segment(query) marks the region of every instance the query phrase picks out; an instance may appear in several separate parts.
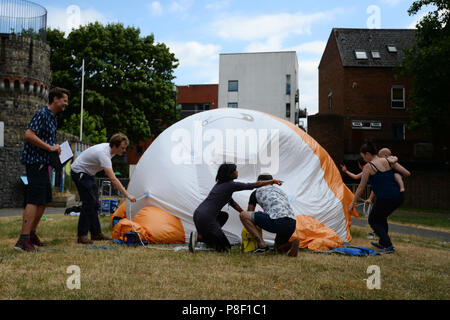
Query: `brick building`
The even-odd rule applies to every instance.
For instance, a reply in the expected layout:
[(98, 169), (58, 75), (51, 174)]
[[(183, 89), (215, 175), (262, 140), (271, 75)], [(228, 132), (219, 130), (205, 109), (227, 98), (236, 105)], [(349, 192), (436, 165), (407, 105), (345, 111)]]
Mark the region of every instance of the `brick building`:
[[(415, 44), (415, 31), (408, 29), (341, 29), (335, 28), (331, 33), (319, 66), (319, 113), (308, 118), (308, 133), (318, 141), (329, 153), (337, 164), (344, 163), (354, 172), (360, 172), (356, 162), (360, 158), (359, 149), (364, 142), (371, 141), (379, 148), (388, 146), (400, 159), (401, 163), (414, 172), (412, 177), (407, 182), (407, 205), (432, 208), (448, 208), (449, 189), (448, 176), (448, 153), (437, 151), (423, 130), (409, 130), (407, 126), (409, 122), (408, 109), (410, 105), (408, 98), (412, 84), (409, 78), (396, 76), (395, 65), (404, 58), (404, 50)], [(345, 177), (347, 183), (358, 183)]]
[(309, 133), (328, 150), (337, 163), (347, 160), (356, 160), (359, 156), (359, 148), (366, 141), (371, 141), (380, 147), (389, 147), (402, 159), (409, 161), (430, 159), (432, 146), (427, 140), (423, 131), (411, 131), (406, 127), (409, 121), (408, 108), (410, 104), (408, 98), (411, 86), (411, 80), (404, 77), (396, 77), (395, 66), (404, 56), (403, 50), (412, 46), (415, 42), (414, 30), (392, 29), (333, 29), (319, 66), (319, 113), (308, 118)]
[(177, 104), (181, 106), (181, 119), (183, 119), (199, 112), (206, 111), (218, 108), (218, 92), (219, 88), (218, 84), (204, 84), (200, 85), (177, 86)]

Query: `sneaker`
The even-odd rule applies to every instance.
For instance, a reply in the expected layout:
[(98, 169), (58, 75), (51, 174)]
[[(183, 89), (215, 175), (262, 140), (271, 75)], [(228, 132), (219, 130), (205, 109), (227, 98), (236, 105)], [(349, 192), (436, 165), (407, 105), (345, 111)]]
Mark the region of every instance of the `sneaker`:
[(190, 235), (189, 244), (189, 251), (194, 254), (195, 248), (197, 244), (198, 233), (196, 231), (192, 231)]
[(297, 257), (298, 255), (300, 242), (299, 239), (294, 239), (291, 244), (291, 246), (287, 253), (288, 256), (291, 257)]
[(270, 250), (269, 247), (262, 248), (258, 247), (258, 248), (250, 252), (252, 254), (263, 254), (269, 251)]
[(32, 243), (30, 239), (26, 240), (22, 239), (19, 239), (19, 240), (14, 247), (15, 250), (26, 252), (36, 252), (37, 250)]
[(391, 246), (387, 248), (385, 248), (379, 251), (379, 253), (390, 254), (390, 253), (394, 253), (395, 251), (395, 247)]
[(35, 246), (40, 247), (45, 247), (46, 245), (46, 244), (41, 242), (39, 238), (36, 234), (32, 235), (31, 235), (30, 239), (32, 244)]
[(383, 250), (386, 248), (380, 244), (376, 242), (371, 242), (371, 245), (376, 248), (379, 249)]

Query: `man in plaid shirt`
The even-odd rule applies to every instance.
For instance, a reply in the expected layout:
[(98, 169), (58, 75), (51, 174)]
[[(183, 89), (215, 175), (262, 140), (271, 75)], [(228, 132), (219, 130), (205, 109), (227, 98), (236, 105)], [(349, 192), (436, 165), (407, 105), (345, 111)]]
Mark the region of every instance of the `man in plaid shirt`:
[(36, 230), (48, 203), (52, 202), (52, 192), (48, 168), (51, 162), (51, 153), (56, 152), (60, 155), (61, 149), (56, 140), (57, 122), (56, 115), (64, 110), (68, 105), (69, 91), (61, 88), (53, 88), (49, 94), (49, 105), (44, 107), (35, 114), (28, 126), (24, 137), (25, 143), (21, 159), (21, 163), (26, 166), (26, 172), (28, 180), (27, 197), (27, 204), (23, 216), (22, 232), (18, 242), (14, 248), (19, 251), (36, 252), (35, 246), (45, 246), (36, 234)]

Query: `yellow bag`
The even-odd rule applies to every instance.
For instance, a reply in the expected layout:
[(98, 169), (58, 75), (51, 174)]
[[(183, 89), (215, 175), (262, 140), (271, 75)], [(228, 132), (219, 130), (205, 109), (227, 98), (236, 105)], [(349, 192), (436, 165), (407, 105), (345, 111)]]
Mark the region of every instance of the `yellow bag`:
[[(257, 249), (258, 247), (257, 239), (245, 228), (242, 231), (241, 235), (242, 239), (241, 250), (242, 252), (247, 253), (251, 252)], [(259, 227), (257, 227), (258, 231), (262, 234), (262, 229)]]

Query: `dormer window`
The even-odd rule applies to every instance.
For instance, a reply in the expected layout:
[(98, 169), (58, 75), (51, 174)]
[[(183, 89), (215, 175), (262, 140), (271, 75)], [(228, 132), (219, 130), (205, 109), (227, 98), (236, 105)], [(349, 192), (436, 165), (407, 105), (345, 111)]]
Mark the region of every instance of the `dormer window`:
[(356, 50), (355, 53), (356, 59), (361, 60), (366, 60), (368, 59), (367, 54), (365, 51), (360, 50)]
[(392, 45), (388, 45), (387, 48), (389, 53), (397, 53), (398, 51), (396, 46)]
[(371, 54), (372, 54), (372, 58), (375, 59), (380, 59), (381, 57), (380, 52), (378, 51), (372, 51)]

